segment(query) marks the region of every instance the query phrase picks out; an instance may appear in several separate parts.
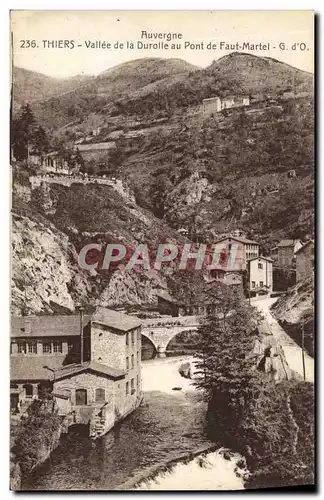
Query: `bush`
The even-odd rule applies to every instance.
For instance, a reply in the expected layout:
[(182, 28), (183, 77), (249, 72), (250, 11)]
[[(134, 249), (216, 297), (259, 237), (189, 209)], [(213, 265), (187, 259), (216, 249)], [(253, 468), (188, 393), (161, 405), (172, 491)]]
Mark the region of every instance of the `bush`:
[(28, 416), (22, 419), (21, 424), (21, 428), (12, 451), (14, 454), (23, 474), (29, 474), (36, 466), (47, 458), (48, 454), (53, 448), (61, 423), (61, 419), (58, 415), (46, 413), (41, 413), (41, 407), (32, 403), (33, 409)]

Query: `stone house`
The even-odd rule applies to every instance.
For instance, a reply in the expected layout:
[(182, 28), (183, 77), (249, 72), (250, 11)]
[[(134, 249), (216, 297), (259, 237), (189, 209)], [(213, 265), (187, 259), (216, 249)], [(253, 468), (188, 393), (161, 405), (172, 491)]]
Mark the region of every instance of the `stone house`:
[(219, 269), (215, 269), (211, 270), (211, 276), (217, 280), (228, 286), (236, 286), (243, 287), (243, 272), (241, 271), (232, 271), (228, 269), (218, 268)]
[[(54, 315), (50, 316), (11, 317), (11, 402), (13, 407), (17, 406), (18, 401), (26, 407), (34, 399), (38, 397), (40, 391), (49, 388), (49, 382), (53, 376), (53, 371), (63, 366), (80, 360), (80, 317), (76, 315), (70, 316)], [(90, 322), (91, 316), (86, 315), (83, 319), (83, 334), (84, 360), (88, 360), (90, 352)]]
[(236, 96), (232, 95), (222, 99), (222, 109), (226, 109), (236, 107), (249, 106), (250, 104), (250, 100), (248, 96)]
[(314, 249), (315, 245), (313, 240), (309, 240), (309, 241), (305, 243), (302, 247), (297, 250), (295, 254), (296, 260), (296, 281), (298, 282), (309, 277), (313, 275), (314, 271)]
[(43, 169), (47, 171), (47, 172), (58, 173), (66, 175), (70, 175), (70, 169), (67, 161), (62, 158), (57, 152), (50, 152), (44, 156), (42, 165)]
[(205, 116), (209, 116), (222, 110), (222, 103), (220, 98), (218, 97), (210, 97), (212, 98), (203, 99), (202, 109), (204, 117)]
[(104, 308), (98, 307), (92, 316), (47, 316), (12, 319), (11, 368), (11, 405), (13, 409), (19, 404), (22, 409), (38, 396), (41, 389), (51, 390), (61, 415), (68, 411), (73, 413), (75, 423), (90, 424), (90, 434), (94, 437), (104, 434), (119, 420), (135, 409), (140, 404), (142, 397), (141, 372), (141, 321), (137, 318)]
[(217, 113), (225, 109), (236, 107), (242, 107), (250, 105), (250, 98), (247, 96), (234, 96), (232, 95), (221, 99), (217, 96), (209, 98), (203, 99), (202, 107), (202, 111), (204, 116), (209, 116), (215, 113)]
[[(223, 255), (223, 260), (218, 267), (227, 270), (228, 272), (239, 271), (243, 271), (247, 269), (247, 261), (259, 255), (259, 243), (244, 237), (227, 236), (215, 242), (215, 244), (220, 248), (221, 260)], [(222, 245), (224, 249), (221, 249)]]
[(273, 262), (270, 258), (262, 256), (258, 256), (249, 260), (248, 263), (249, 290), (250, 296), (267, 295), (271, 294), (273, 289)]
[(279, 267), (292, 267), (295, 263), (295, 254), (303, 245), (302, 241), (298, 239), (284, 239), (279, 242), (277, 246), (278, 254), (278, 263)]
[(191, 301), (186, 301), (179, 299), (175, 299), (168, 293), (164, 291), (160, 291), (157, 295), (158, 301), (158, 309), (161, 315), (169, 315), (174, 317), (189, 316), (205, 316), (209, 314), (217, 312), (217, 305), (214, 300), (209, 297), (207, 293), (200, 293), (196, 298)]

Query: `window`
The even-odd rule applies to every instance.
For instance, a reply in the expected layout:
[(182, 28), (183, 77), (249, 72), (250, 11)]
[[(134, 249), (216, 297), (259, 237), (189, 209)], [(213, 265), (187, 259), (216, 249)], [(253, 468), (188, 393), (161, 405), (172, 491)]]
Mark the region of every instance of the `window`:
[(28, 342), (27, 346), (28, 350), (28, 353), (35, 354), (37, 354), (37, 342)]
[(43, 342), (43, 353), (51, 353), (52, 351), (52, 346), (51, 342)]
[(129, 357), (126, 357), (126, 369), (129, 370)]
[(258, 263), (258, 269), (263, 269), (263, 263)]
[(137, 351), (137, 361), (139, 365), (140, 359), (140, 353), (141, 352)]
[(129, 333), (126, 333), (126, 346), (130, 345), (129, 344)]
[(97, 388), (96, 390), (95, 397), (96, 402), (104, 402), (105, 400), (105, 389), (101, 388)]
[(129, 382), (126, 382), (126, 397), (129, 393)]
[(69, 342), (68, 345), (68, 352), (75, 353), (76, 349), (76, 346), (74, 342)]
[(260, 287), (263, 287), (263, 281), (260, 281)]
[(138, 374), (136, 378), (137, 380), (137, 386), (139, 386), (139, 376)]
[(252, 288), (255, 288), (255, 281), (253, 281), (251, 282)]
[(131, 394), (133, 395), (135, 392), (134, 379), (131, 379)]
[(26, 352), (26, 343), (24, 342), (18, 342), (18, 353), (22, 353), (25, 354)]
[(26, 384), (23, 386), (25, 390), (25, 393), (26, 397), (32, 397), (33, 395), (33, 388), (32, 384)]
[(60, 341), (54, 341), (53, 345), (54, 351), (54, 353), (62, 353), (62, 342)]
[(131, 335), (132, 335), (132, 346), (134, 346), (135, 342), (135, 334), (133, 331)]
[(132, 354), (131, 357), (131, 366), (133, 370), (134, 367), (134, 354)]
[(85, 389), (76, 389), (75, 393), (76, 397), (76, 405), (87, 405), (87, 390)]
[(18, 342), (18, 352), (21, 354), (26, 354), (26, 342)]

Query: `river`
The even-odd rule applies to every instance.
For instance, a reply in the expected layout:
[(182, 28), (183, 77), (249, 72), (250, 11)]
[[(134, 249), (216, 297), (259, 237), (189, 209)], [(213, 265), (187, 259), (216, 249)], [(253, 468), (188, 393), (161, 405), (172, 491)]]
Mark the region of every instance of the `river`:
[[(187, 463), (175, 463), (172, 468), (165, 466), (170, 462), (180, 457), (214, 445), (206, 436), (204, 427), (205, 423), (206, 405), (200, 393), (194, 390), (191, 381), (180, 376), (177, 370), (181, 363), (192, 359), (187, 356), (151, 360), (142, 362), (142, 370), (144, 401), (141, 406), (101, 439), (93, 441), (84, 436), (63, 435), (62, 443), (52, 454), (50, 459), (22, 484), (22, 490), (105, 490), (134, 488), (139, 489), (201, 489), (205, 490), (220, 489), (243, 489), (243, 481), (235, 472), (236, 460), (227, 460), (217, 451), (210, 453), (204, 458), (198, 456)], [(145, 481), (140, 481), (144, 477), (148, 477)]]

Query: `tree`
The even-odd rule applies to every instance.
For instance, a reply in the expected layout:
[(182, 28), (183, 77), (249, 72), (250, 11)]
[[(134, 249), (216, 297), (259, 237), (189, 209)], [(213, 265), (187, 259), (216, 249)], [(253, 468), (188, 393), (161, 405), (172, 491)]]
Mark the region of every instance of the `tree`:
[(214, 316), (209, 316), (201, 325), (199, 329), (199, 350), (197, 354), (199, 361), (196, 366), (198, 370), (196, 383), (197, 387), (204, 390), (209, 401), (209, 416), (213, 415), (217, 422), (218, 430), (222, 429), (233, 430), (243, 421), (247, 412), (255, 402), (257, 395), (261, 389), (261, 382), (260, 375), (256, 369), (256, 361), (253, 350), (257, 334), (257, 326), (260, 316), (242, 298), (239, 294), (227, 287), (222, 287), (222, 297), (218, 296), (218, 314)]
[(50, 148), (50, 144), (46, 133), (44, 127), (40, 126), (35, 130), (33, 140), (34, 151), (40, 155), (48, 152)]
[(160, 218), (163, 218), (166, 209), (165, 200), (168, 194), (171, 190), (173, 186), (168, 176), (164, 174), (159, 174), (155, 179), (151, 187), (150, 196), (153, 205), (153, 209), (156, 216)]
[(29, 104), (22, 106), (20, 117), (12, 121), (11, 136), (11, 143), (14, 155), (17, 160), (27, 160), (31, 152), (35, 153), (39, 155), (49, 150), (49, 142), (44, 128), (38, 125), (33, 112)]
[(85, 163), (83, 158), (78, 148), (77, 147), (76, 152), (74, 157), (74, 161), (76, 165), (80, 166), (80, 170), (83, 171), (84, 165)]

